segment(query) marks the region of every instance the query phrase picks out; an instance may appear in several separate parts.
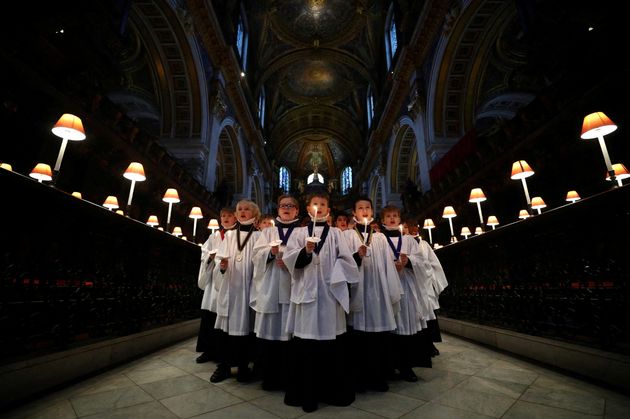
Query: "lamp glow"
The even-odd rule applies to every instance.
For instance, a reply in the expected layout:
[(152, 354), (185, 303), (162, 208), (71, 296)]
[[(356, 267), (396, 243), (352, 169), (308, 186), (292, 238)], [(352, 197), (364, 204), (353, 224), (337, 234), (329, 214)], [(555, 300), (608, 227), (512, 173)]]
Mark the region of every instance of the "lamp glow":
[(433, 244), (432, 239), (432, 235), (431, 230), (435, 228), (435, 225), (432, 219), (429, 218), (424, 220), (423, 229), (425, 229), (428, 231), (430, 242), (430, 244)]
[(11, 164), (5, 163), (0, 163), (0, 168), (9, 171), (13, 171), (12, 166)]
[(521, 209), (523, 210), (520, 210), (518, 218), (521, 219), (526, 219), (530, 217), (531, 215), (529, 213), (526, 209)]
[(547, 207), (547, 206), (543, 199), (540, 197), (533, 197), (532, 200), (531, 205), (532, 209), (536, 209), (539, 215), (540, 213), (541, 215), (541, 209)]
[(450, 228), (451, 236), (452, 237), (454, 237), (454, 233), (452, 221), (452, 218), (456, 217), (457, 215), (453, 207), (451, 206), (446, 206), (443, 211), (443, 213), (442, 217), (448, 219)]
[(595, 112), (586, 116), (583, 121), (581, 136), (582, 139), (592, 139), (597, 138), (603, 155), (608, 173), (612, 180), (615, 181), (615, 175), (604, 139), (604, 136), (615, 131), (617, 129), (617, 125), (602, 112)]
[(467, 226), (463, 226), (461, 230), (460, 235), (464, 236), (465, 239), (467, 239), (470, 234), (471, 236), (471, 232), (470, 230)]
[[(142, 164), (137, 162), (132, 162), (128, 167), (123, 175), (127, 179), (131, 180), (131, 185), (128, 199), (127, 203), (127, 207), (131, 206), (133, 194), (136, 182), (141, 182), (146, 180), (144, 169)], [(129, 208), (127, 211), (129, 212)]]
[(172, 205), (175, 203), (179, 203), (180, 199), (177, 190), (173, 188), (168, 188), (165, 193), (162, 199), (163, 201), (168, 203), (168, 210), (166, 230), (168, 231), (170, 227), (170, 223), (172, 210)]
[(476, 227), (475, 230), (475, 235), (479, 235), (483, 234), (483, 229), (480, 227)]
[(189, 215), (189, 218), (192, 218), (194, 223), (193, 226), (193, 243), (196, 239), (196, 229), (197, 221), (203, 217), (202, 211), (201, 211), (200, 207), (195, 206), (194, 208), (193, 206)]
[(52, 181), (52, 174), (50, 166), (47, 164), (42, 163), (38, 163), (28, 176), (38, 180), (39, 183), (42, 183), (44, 181)]
[(566, 196), (565, 201), (573, 203), (581, 199), (580, 195), (574, 190), (570, 190), (572, 191), (568, 191)]
[(107, 208), (111, 211), (112, 211), (119, 208), (117, 197), (113, 196), (108, 196), (103, 204), (103, 206)]
[(493, 231), (498, 224), (499, 226), (499, 222), (497, 217), (493, 215), (492, 215), (490, 216), (489, 216), (486, 224), (492, 227)]
[(529, 192), (527, 187), (526, 178), (532, 176), (534, 172), (525, 160), (520, 160), (513, 163), (511, 175), (511, 179), (516, 180), (521, 180), (527, 204), (530, 205), (531, 203)]
[(176, 226), (177, 227), (174, 227), (172, 234), (173, 235), (177, 237), (183, 235), (182, 230), (180, 227)]
[(471, 203), (475, 203), (477, 206), (480, 221), (480, 225), (483, 225), (483, 216), (480, 203), (486, 200), (488, 200), (487, 199), (481, 188), (475, 188), (471, 190), (469, 198), (469, 202)]
[(72, 196), (78, 198), (78, 199), (82, 199), (82, 195), (81, 192), (78, 192), (76, 191), (71, 193)]
[(66, 113), (67, 114), (63, 114), (51, 130), (53, 134), (63, 139), (54, 168), (55, 179), (58, 175), (68, 141), (80, 141), (85, 140), (86, 136), (81, 119), (74, 115)]
[[(619, 186), (623, 186), (622, 180), (627, 178), (630, 177), (630, 173), (626, 167), (622, 164), (617, 163), (619, 164), (613, 164), (612, 166), (614, 174), (614, 178), (617, 182)], [(609, 173), (606, 177), (606, 181), (611, 181), (613, 178)]]
[(148, 219), (146, 224), (152, 227), (159, 225), (158, 217), (155, 215), (150, 215)]
[(211, 234), (215, 234), (213, 233), (220, 228), (218, 220), (213, 218), (209, 222), (207, 228), (211, 230)]

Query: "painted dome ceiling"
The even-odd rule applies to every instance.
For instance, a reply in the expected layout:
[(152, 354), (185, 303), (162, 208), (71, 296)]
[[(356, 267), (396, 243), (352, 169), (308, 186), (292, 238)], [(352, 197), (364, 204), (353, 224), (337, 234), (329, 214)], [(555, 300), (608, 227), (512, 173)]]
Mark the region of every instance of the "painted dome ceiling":
[(266, 96), (266, 118), (263, 132), (267, 143), (267, 154), (279, 165), (287, 165), (296, 176), (306, 176), (317, 166), (320, 174), (337, 177), (345, 165), (357, 163), (367, 134), (367, 123), (365, 115), (366, 92), (376, 71), (375, 64), (382, 49), (382, 36), (374, 36), (383, 30), (386, 13), (386, 2), (371, 0), (291, 0), (281, 1), (270, 0), (262, 2), (250, 2), (247, 14), (250, 20), (250, 51), (256, 51), (252, 64), (256, 72), (253, 94), (257, 97), (263, 88)]

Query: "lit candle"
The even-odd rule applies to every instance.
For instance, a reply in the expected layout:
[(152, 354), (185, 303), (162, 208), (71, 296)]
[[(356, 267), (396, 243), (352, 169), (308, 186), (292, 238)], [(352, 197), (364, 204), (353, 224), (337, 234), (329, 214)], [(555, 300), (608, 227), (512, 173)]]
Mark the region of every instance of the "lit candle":
[(399, 229), (402, 236), (403, 230), (403, 225), (401, 224), (399, 224)]
[(364, 224), (364, 231), (367, 235), (367, 230), (368, 222), (366, 217), (363, 218)]
[(316, 238), (316, 230), (317, 212), (318, 210), (317, 205), (313, 205), (314, 214), (313, 217), (314, 220), (313, 225), (313, 238)]
[(271, 223), (272, 227), (275, 227), (275, 222), (272, 218)]

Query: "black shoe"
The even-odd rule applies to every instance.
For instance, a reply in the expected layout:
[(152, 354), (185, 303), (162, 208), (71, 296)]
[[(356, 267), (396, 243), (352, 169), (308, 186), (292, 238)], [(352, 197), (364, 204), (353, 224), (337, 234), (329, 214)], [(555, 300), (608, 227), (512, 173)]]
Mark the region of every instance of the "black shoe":
[(434, 346), (436, 345), (431, 345), (433, 346), (432, 351), (431, 357), (432, 355), (432, 357), (440, 355), (440, 354), (439, 350)]
[(402, 380), (409, 382), (417, 382), (418, 380), (417, 376), (416, 375), (411, 368), (407, 368), (409, 369), (401, 369), (400, 372), (400, 376)]
[(223, 367), (218, 367), (214, 372), (210, 378), (210, 382), (215, 383), (221, 382), (228, 378), (230, 378), (232, 372), (228, 369), (222, 368)]
[(212, 358), (211, 354), (207, 352), (204, 352), (196, 358), (196, 363), (204, 363), (208, 362), (212, 360)]
[(237, 371), (237, 376), (236, 378), (238, 382), (247, 382), (251, 381), (252, 377), (252, 375), (251, 370), (247, 367), (239, 367)]
[(308, 413), (316, 411), (318, 408), (318, 404), (316, 403), (312, 404), (308, 403), (303, 405), (302, 408), (304, 412)]

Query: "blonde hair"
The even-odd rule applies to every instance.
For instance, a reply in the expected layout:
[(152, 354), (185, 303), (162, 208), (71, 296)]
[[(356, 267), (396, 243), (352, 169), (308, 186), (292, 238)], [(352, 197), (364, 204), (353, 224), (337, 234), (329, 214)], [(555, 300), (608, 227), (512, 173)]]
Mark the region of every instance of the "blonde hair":
[(248, 205), (252, 210), (253, 214), (253, 218), (257, 219), (256, 220), (260, 219), (261, 213), (259, 208), (257, 204), (253, 201), (244, 199), (237, 202), (236, 207), (237, 210), (239, 205)]

